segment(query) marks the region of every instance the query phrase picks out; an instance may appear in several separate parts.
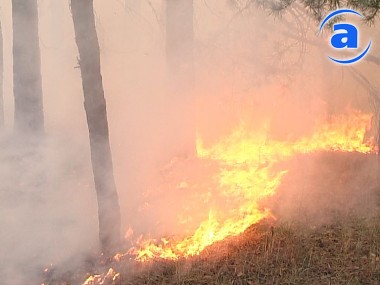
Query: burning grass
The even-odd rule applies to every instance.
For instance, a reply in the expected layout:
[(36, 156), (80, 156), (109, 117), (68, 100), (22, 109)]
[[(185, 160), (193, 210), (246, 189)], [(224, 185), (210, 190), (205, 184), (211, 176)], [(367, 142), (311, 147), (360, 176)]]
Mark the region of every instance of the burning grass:
[[(327, 152), (331, 154), (335, 152), (370, 154), (376, 151), (372, 140), (364, 139), (369, 129), (372, 115), (353, 110), (347, 110), (346, 114), (334, 116), (327, 120), (325, 119), (317, 125), (311, 134), (292, 140), (279, 141), (270, 138), (266, 125), (258, 129), (250, 129), (243, 124), (218, 142), (206, 147), (200, 137), (197, 142), (197, 160), (202, 165), (212, 162), (217, 165), (216, 169), (209, 171), (202, 181), (179, 181), (179, 185), (195, 185), (193, 192), (202, 191), (198, 197), (207, 197), (205, 205), (206, 212), (203, 219), (196, 228), (182, 238), (176, 239), (156, 239), (146, 238), (139, 239), (129, 253), (133, 254), (137, 260), (144, 262), (158, 258), (172, 260), (191, 257), (199, 254), (207, 247), (215, 243), (242, 233), (251, 226), (272, 215), (271, 208), (262, 207), (262, 201), (275, 195), (288, 171), (287, 163), (299, 155)], [(189, 214), (188, 220), (193, 217), (194, 208)], [(283, 167), (278, 168), (281, 163), (285, 163)], [(179, 214), (173, 212), (174, 217)]]
[[(311, 197), (315, 204), (325, 203), (323, 216), (318, 219), (311, 205), (305, 204), (288, 217), (276, 221), (270, 218), (248, 228), (243, 234), (220, 241), (208, 247), (198, 256), (183, 258), (173, 261), (155, 258), (143, 263), (134, 260), (133, 256), (124, 256), (121, 261), (95, 262), (88, 269), (89, 274), (88, 285), (171, 284), (380, 284), (380, 213), (377, 190), (363, 180), (360, 196), (371, 197), (373, 205), (366, 199), (362, 200), (355, 198), (355, 206), (348, 203), (358, 188), (354, 185), (347, 187), (352, 182), (349, 178), (339, 191), (332, 191), (332, 185), (325, 187), (318, 186), (318, 195)], [(336, 153), (319, 156), (318, 166), (323, 166), (324, 171), (319, 171), (320, 177), (312, 177), (312, 172), (306, 176), (313, 183), (323, 177), (327, 181), (332, 178), (325, 175), (333, 169), (338, 170), (340, 165), (344, 177), (352, 177), (371, 158), (375, 160), (375, 156)], [(83, 284), (84, 275), (83, 268), (77, 274), (67, 275), (67, 280), (77, 280), (70, 283), (44, 283), (50, 285)], [(288, 187), (279, 190), (280, 201), (284, 200)], [(346, 207), (338, 207), (336, 201), (344, 203)], [(295, 181), (289, 181), (285, 184), (291, 183)], [(304, 159), (301, 164), (305, 164)]]
[[(97, 283), (95, 278), (93, 283), (89, 282), (88, 285), (113, 285), (168, 284), (179, 285), (190, 284), (214, 285), (236, 284), (380, 284), (380, 216), (370, 219), (365, 219), (354, 216), (336, 218), (336, 222), (315, 226), (297, 223), (279, 223), (273, 224), (272, 220), (263, 221), (259, 224), (249, 228), (244, 234), (217, 243), (209, 247), (198, 256), (174, 261), (154, 260), (144, 263), (140, 263), (128, 259), (106, 266), (112, 266), (120, 273), (114, 281), (110, 278), (102, 278), (102, 283)], [(82, 284), (78, 281), (62, 282), (45, 282), (44, 285), (63, 285)], [(113, 275), (108, 271), (103, 268), (106, 274)], [(73, 280), (73, 274), (68, 279)]]
[[(311, 135), (296, 139), (283, 141), (270, 138), (266, 132), (239, 128), (229, 136), (210, 146), (204, 146), (202, 141), (198, 142), (198, 157), (186, 162), (174, 164), (174, 171), (167, 170), (164, 176), (168, 182), (161, 186), (173, 200), (172, 194), (166, 189), (182, 190), (175, 195), (185, 196), (186, 191), (200, 199), (206, 215), (183, 235), (172, 235), (157, 239), (140, 236), (132, 249), (117, 254), (111, 262), (98, 267), (83, 284), (87, 285), (168, 284), (373, 284), (380, 283), (379, 264), (380, 224), (373, 214), (379, 212), (374, 205), (376, 185), (376, 150), (371, 139), (366, 138), (372, 116), (355, 111), (344, 115), (333, 117), (318, 126)], [(189, 171), (180, 171), (182, 164), (190, 165), (191, 173), (201, 170), (202, 175), (188, 176)], [(190, 218), (197, 211), (190, 207)], [(297, 214), (287, 218), (285, 213)], [(179, 221), (189, 221), (181, 217)]]
[[(255, 226), (250, 228), (243, 234), (215, 244), (205, 250), (199, 256), (173, 261), (155, 260), (145, 263), (139, 263), (129, 260), (111, 264), (121, 273), (116, 275), (113, 269), (104, 272), (104, 276), (96, 275), (88, 281), (88, 285), (99, 285), (172, 284), (260, 284), (380, 284), (380, 223), (378, 217), (371, 219), (363, 219), (351, 216), (337, 219), (335, 222), (314, 227), (300, 223), (288, 224), (284, 223), (273, 225), (272, 221), (266, 220)], [(64, 285), (79, 284), (79, 282), (45, 282), (44, 284), (55, 284)]]
[[(277, 220), (268, 218), (250, 227), (240, 235), (224, 239), (206, 248), (197, 256), (182, 258), (174, 261), (154, 258), (142, 263), (134, 260), (134, 256), (126, 256), (119, 262), (113, 262), (91, 272), (95, 275), (100, 272), (107, 275), (110, 267), (120, 274), (115, 281), (108, 277), (108, 283), (87, 283), (91, 285), (105, 284), (112, 285), (147, 284), (357, 284), (380, 284), (380, 220), (379, 193), (372, 183), (374, 179), (355, 181), (354, 177), (368, 171), (366, 167), (370, 164), (371, 169), (376, 169), (377, 156), (355, 153), (324, 153), (300, 158), (289, 171), (293, 173), (302, 165), (306, 165), (308, 160), (313, 160), (317, 165), (318, 171), (304, 171), (301, 176), (311, 184), (296, 195), (287, 196), (291, 185), (296, 184), (301, 185), (300, 181), (289, 176), (272, 199), (281, 205), (289, 198), (298, 199), (308, 193), (310, 199), (299, 201), (302, 205), (285, 217), (281, 217), (282, 210), (273, 205), (273, 214), (281, 218)], [(315, 213), (317, 209), (323, 213)]]
[(354, 217), (347, 217), (333, 223), (312, 227), (302, 224), (280, 224), (273, 227), (267, 221), (250, 228), (242, 235), (214, 245), (210, 247), (199, 256), (187, 260), (151, 262), (135, 272), (126, 271), (121, 277), (119, 285), (132, 284), (380, 284), (380, 223), (378, 218), (369, 220), (361, 219)]

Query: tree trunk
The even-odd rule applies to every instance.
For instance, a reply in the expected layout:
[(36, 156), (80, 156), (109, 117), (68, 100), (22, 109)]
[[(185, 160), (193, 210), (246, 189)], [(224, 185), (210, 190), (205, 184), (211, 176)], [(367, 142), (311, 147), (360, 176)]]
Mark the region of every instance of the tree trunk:
[(123, 1), (125, 2), (125, 7), (127, 11), (131, 11), (136, 12), (139, 14), (140, 13), (141, 5), (141, 0), (127, 0)]
[(41, 64), (39, 43), (38, 20), (38, 13), (37, 0), (12, 0), (13, 37), (13, 65), (15, 108), (14, 119), (15, 117), (15, 130), (24, 133), (31, 133), (38, 134), (43, 133), (44, 129), (43, 99), (41, 73)]
[(4, 128), (4, 110), (3, 93), (4, 71), (3, 52), (3, 37), (1, 23), (0, 21), (0, 130), (1, 132)]
[[(50, 18), (50, 23), (51, 47), (58, 52), (63, 49), (64, 45), (63, 44), (65, 39), (64, 34), (64, 30), (65, 20), (64, 16), (65, 12), (65, 8), (66, 2), (61, 0), (50, 0), (50, 12), (49, 10)], [(57, 61), (62, 58), (59, 56)], [(59, 74), (59, 69), (56, 69), (58, 72)]]
[(166, 0), (166, 46), (167, 64), (169, 76), (173, 80), (175, 85), (180, 86), (182, 89), (191, 87), (193, 80), (194, 67), (193, 58), (194, 41), (193, 20), (193, 0)]
[(120, 239), (120, 211), (118, 198), (113, 173), (113, 169), (109, 138), (109, 134), (106, 107), (100, 65), (100, 50), (96, 31), (93, 4), (93, 0), (71, 0), (71, 5), (76, 41), (80, 57), (80, 65), (84, 95), (84, 106), (86, 112), (90, 141), (92, 166), (98, 203), (99, 235), (102, 252), (108, 255), (113, 253), (119, 245)]
[(166, 51), (167, 71), (169, 87), (169, 100), (171, 107), (166, 116), (167, 120), (166, 124), (169, 134), (166, 135), (167, 139), (166, 145), (172, 145), (173, 155), (186, 157), (195, 155), (195, 99), (193, 90), (194, 72), (194, 60), (193, 56), (194, 48), (193, 13), (193, 0), (166, 0)]

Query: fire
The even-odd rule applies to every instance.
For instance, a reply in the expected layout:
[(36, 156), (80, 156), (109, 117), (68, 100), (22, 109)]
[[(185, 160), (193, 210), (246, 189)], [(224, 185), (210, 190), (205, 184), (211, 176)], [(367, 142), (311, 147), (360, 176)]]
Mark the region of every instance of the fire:
[(212, 206), (207, 217), (192, 234), (180, 239), (163, 239), (159, 241), (150, 239), (140, 241), (129, 253), (134, 255), (138, 261), (146, 261), (158, 258), (172, 260), (198, 255), (207, 247), (228, 237), (236, 236), (242, 233), (249, 227), (268, 217), (273, 217), (270, 210), (259, 206), (263, 200), (275, 194), (287, 170), (276, 167), (279, 162), (287, 161), (296, 155), (324, 151), (332, 151), (370, 153), (375, 151), (373, 143), (364, 141), (370, 125), (372, 115), (351, 110), (346, 114), (332, 117), (326, 122), (321, 122), (311, 135), (292, 141), (279, 141), (268, 138), (268, 128), (266, 127), (259, 131), (250, 130), (243, 124), (229, 135), (213, 145), (206, 147), (202, 139), (198, 137), (197, 144), (198, 159), (202, 161), (213, 161), (219, 165), (218, 170), (210, 175), (210, 180), (216, 179), (217, 185), (218, 199), (225, 201), (224, 207)]
[(84, 282), (83, 285), (97, 285), (114, 284), (119, 280), (120, 276), (120, 274), (116, 272), (115, 272), (113, 268), (110, 268), (106, 274), (98, 275), (92, 275), (87, 278)]

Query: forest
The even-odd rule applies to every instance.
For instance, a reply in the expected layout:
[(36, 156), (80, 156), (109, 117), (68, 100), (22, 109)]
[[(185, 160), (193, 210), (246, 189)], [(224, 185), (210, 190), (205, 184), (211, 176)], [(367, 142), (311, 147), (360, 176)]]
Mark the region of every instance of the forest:
[(336, 0), (0, 0), (0, 285), (232, 284), (380, 284), (380, 101), (378, 73), (380, 66), (379, 0)]

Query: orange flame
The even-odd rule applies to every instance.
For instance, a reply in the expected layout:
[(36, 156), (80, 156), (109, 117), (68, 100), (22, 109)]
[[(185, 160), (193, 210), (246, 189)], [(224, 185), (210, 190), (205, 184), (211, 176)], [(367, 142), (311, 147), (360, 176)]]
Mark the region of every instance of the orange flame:
[(110, 268), (106, 274), (92, 275), (87, 278), (82, 285), (95, 285), (114, 284), (119, 280), (120, 276), (120, 274), (116, 272), (115, 272), (113, 268)]
[(223, 209), (211, 209), (207, 219), (200, 223), (199, 227), (191, 234), (181, 239), (143, 240), (134, 248), (130, 251), (138, 261), (146, 261), (156, 258), (174, 260), (199, 254), (207, 247), (228, 237), (239, 235), (251, 226), (266, 218), (271, 216), (271, 210), (259, 207), (262, 200), (275, 194), (278, 187), (281, 183), (282, 177), (286, 174), (286, 170), (275, 170), (274, 165), (279, 162), (288, 160), (298, 154), (303, 154), (321, 151), (332, 151), (370, 153), (374, 151), (374, 144), (364, 141), (372, 115), (350, 110), (349, 114), (332, 117), (329, 122), (320, 124), (313, 134), (293, 142), (270, 140), (267, 136), (268, 131), (264, 128), (261, 132), (248, 130), (243, 124), (229, 135), (210, 147), (205, 147), (201, 137), (197, 141), (197, 152), (199, 160), (213, 160), (220, 166), (218, 172), (213, 174), (210, 179), (217, 178), (220, 196), (231, 204)]

